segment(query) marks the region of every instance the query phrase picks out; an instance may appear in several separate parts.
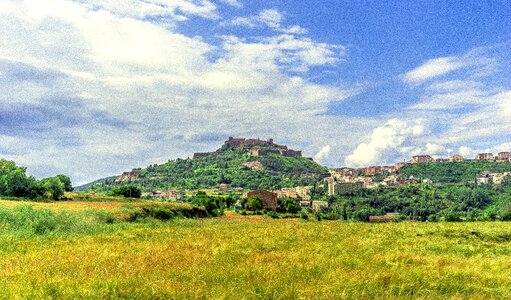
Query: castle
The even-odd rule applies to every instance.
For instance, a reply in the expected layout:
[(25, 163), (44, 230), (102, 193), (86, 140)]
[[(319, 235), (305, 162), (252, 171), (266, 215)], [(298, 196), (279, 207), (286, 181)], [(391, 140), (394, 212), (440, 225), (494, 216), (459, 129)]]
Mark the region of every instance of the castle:
[(255, 139), (237, 138), (229, 137), (224, 143), (221, 149), (214, 152), (198, 153), (194, 153), (193, 158), (207, 157), (213, 155), (217, 155), (221, 153), (223, 149), (235, 148), (242, 149), (246, 152), (253, 156), (263, 156), (267, 155), (271, 153), (279, 154), (284, 156), (293, 157), (301, 157), (303, 152), (299, 151), (290, 149), (287, 146), (275, 144), (271, 138), (267, 140)]

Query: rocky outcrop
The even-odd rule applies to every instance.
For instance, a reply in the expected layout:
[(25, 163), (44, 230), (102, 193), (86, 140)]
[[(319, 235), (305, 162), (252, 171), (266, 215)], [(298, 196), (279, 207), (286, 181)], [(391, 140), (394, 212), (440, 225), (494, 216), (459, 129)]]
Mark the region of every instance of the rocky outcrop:
[(261, 162), (257, 161), (252, 161), (248, 162), (242, 163), (242, 165), (249, 168), (253, 170), (262, 170), (264, 169), (264, 165)]
[(139, 179), (140, 177), (139, 173), (135, 172), (125, 172), (114, 181), (119, 182), (127, 182)]

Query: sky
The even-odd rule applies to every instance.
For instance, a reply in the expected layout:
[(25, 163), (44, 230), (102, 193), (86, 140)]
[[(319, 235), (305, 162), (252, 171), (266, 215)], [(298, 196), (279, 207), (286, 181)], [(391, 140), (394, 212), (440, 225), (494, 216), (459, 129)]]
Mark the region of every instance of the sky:
[(70, 176), (76, 185), (139, 167), (192, 156), (193, 152), (214, 151), (229, 137), (272, 138), (329, 167), (383, 165), (411, 159), (411, 155), (428, 154), (438, 158), (460, 153), (469, 158), (482, 151), (511, 151), (511, 6), (507, 0), (469, 1), (351, 1), (329, 0), (318, 1), (174, 0), (0, 0), (0, 156), (27, 167), (27, 172), (39, 178), (62, 173)]

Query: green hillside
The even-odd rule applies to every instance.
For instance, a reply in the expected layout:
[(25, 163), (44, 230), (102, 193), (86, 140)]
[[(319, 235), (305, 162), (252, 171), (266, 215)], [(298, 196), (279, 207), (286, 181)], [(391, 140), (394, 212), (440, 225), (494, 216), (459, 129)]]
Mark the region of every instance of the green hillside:
[[(238, 187), (248, 189), (256, 189), (261, 188), (268, 189), (309, 185), (313, 184), (329, 173), (327, 169), (308, 158), (283, 156), (277, 153), (270, 153), (264, 156), (253, 156), (249, 154), (242, 148), (221, 148), (217, 154), (205, 157), (172, 160), (160, 165), (151, 165), (146, 168), (132, 170), (139, 174), (139, 178), (128, 182), (137, 186), (146, 191), (177, 189), (197, 189), (217, 187), (221, 184), (228, 184), (232, 187)], [(129, 184), (126, 182), (116, 182), (117, 177), (109, 177), (90, 184), (83, 188), (88, 191), (105, 192), (118, 185)], [(248, 162), (258, 162), (263, 167), (259, 169), (241, 165)]]
[(504, 172), (511, 172), (511, 162), (492, 162), (478, 161), (472, 160), (474, 161), (454, 162), (435, 162), (409, 165), (400, 169), (399, 174), (405, 177), (413, 176), (416, 178), (428, 178), (436, 182), (452, 183), (473, 182), (477, 174), (483, 171)]

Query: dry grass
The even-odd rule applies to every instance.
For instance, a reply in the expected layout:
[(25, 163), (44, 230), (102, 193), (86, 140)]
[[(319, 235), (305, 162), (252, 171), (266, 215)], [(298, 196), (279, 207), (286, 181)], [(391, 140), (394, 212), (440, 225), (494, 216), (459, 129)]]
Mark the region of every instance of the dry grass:
[(46, 238), (5, 239), (0, 241), (11, 245), (0, 249), (0, 298), (11, 299), (21, 298), (162, 299), (188, 299), (192, 298), (235, 299), (390, 299), (398, 298), (435, 299), (471, 299), (511, 298), (511, 223), (400, 223), (378, 224), (327, 222), (304, 222), (297, 220), (274, 220), (256, 216), (250, 217), (229, 214), (219, 219), (197, 220), (178, 220), (167, 223), (133, 224), (105, 233)]

